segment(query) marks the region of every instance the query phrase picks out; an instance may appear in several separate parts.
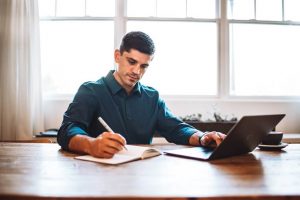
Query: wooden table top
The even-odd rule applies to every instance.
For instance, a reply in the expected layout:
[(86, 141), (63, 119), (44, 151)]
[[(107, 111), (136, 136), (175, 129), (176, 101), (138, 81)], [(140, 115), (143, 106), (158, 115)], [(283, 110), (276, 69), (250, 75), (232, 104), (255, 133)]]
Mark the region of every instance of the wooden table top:
[[(200, 198), (211, 199), (300, 199), (300, 144), (291, 144), (282, 151), (262, 151), (258, 149), (249, 154), (208, 162), (181, 158), (164, 155), (143, 160), (136, 161), (116, 166), (78, 160), (74, 159), (75, 154), (62, 151), (57, 144), (42, 144), (8, 143), (0, 142), (0, 199), (81, 199), (120, 198), (129, 199), (134, 198), (139, 199), (144, 198), (169, 199), (196, 199)], [(180, 148), (185, 146), (169, 144), (154, 146), (159, 149), (166, 150)]]

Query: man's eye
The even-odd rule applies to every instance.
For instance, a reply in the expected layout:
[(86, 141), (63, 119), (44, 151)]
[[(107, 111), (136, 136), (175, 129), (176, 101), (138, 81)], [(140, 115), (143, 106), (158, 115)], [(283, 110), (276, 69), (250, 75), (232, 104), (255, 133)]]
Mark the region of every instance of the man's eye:
[(129, 64), (133, 65), (137, 63), (136, 62), (131, 60), (128, 60)]

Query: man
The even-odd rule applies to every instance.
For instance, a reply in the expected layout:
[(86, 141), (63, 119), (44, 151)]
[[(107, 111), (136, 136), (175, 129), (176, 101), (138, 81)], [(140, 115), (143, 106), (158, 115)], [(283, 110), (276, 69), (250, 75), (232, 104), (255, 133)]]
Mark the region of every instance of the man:
[[(89, 154), (96, 157), (110, 158), (119, 151), (123, 149), (125, 144), (150, 144), (153, 136), (156, 130), (169, 141), (178, 144), (182, 144), (198, 146), (201, 145), (205, 146), (214, 141), (218, 146), (226, 135), (215, 132), (204, 133), (185, 123), (174, 116), (166, 106), (164, 101), (159, 97), (159, 93), (153, 88), (142, 85), (139, 81), (142, 78), (154, 56), (155, 48), (153, 41), (148, 35), (142, 32), (130, 32), (124, 36), (119, 50), (115, 50), (114, 55), (115, 61), (117, 65), (117, 69), (109, 72), (107, 76), (102, 78), (95, 82), (87, 82), (82, 84), (69, 107), (65, 113), (62, 125), (58, 133), (58, 142), (64, 149)], [(98, 117), (102, 117), (115, 133), (107, 131), (99, 122)]]

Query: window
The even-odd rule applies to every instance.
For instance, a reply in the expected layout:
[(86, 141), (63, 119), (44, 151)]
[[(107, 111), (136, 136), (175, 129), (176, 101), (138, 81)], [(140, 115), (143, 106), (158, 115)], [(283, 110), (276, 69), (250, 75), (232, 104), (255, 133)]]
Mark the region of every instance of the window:
[(41, 38), (41, 53), (43, 81), (43, 90), (45, 95), (73, 95), (84, 81), (94, 81), (107, 74), (110, 69), (113, 69), (114, 33), (114, 23), (113, 19), (114, 13), (114, 1), (108, 0), (40, 0), (39, 2), (41, 21), (40, 20)]
[(141, 82), (157, 89), (163, 95), (211, 97), (265, 97), (300, 97), (300, 80), (298, 76), (300, 72), (300, 61), (297, 54), (300, 50), (300, 0), (294, 0), (140, 0), (40, 0), (39, 5), (41, 18), (40, 22), (41, 32), (41, 49), (44, 95), (53, 95), (68, 94), (72, 97), (80, 85), (86, 81), (94, 81), (106, 75), (108, 71), (114, 68), (113, 51), (118, 46), (123, 35), (127, 32), (135, 30), (145, 31), (152, 37), (156, 45), (157, 53), (147, 72)]
[[(144, 84), (152, 86), (159, 90), (161, 94), (168, 95), (217, 95), (218, 71), (218, 57), (217, 28), (215, 8), (215, 2), (210, 0), (187, 0), (165, 0), (149, 1), (145, 5), (145, 1), (135, 0), (127, 0), (128, 4), (128, 12), (127, 31), (142, 30), (149, 34), (153, 39), (156, 45), (156, 49), (157, 53), (142, 81)], [(206, 10), (202, 13), (196, 10)], [(165, 80), (162, 85), (160, 80)]]
[(70, 94), (75, 93), (81, 83), (90, 80), (97, 80), (101, 75), (105, 75), (113, 66), (113, 23), (108, 21), (75, 21), (45, 21), (41, 23), (41, 31), (42, 67), (44, 86), (44, 91), (48, 94)]
[[(218, 53), (216, 13), (216, 1), (205, 0), (128, 0), (126, 5), (121, 1), (116, 1), (118, 7), (128, 7), (125, 13), (115, 13), (115, 1), (109, 0), (40, 0), (42, 64), (44, 85), (44, 93), (49, 95), (66, 94), (74, 94), (82, 82), (90, 80), (95, 80), (107, 74), (108, 70), (113, 69), (113, 48), (120, 45), (115, 43), (127, 32), (133, 30), (145, 31), (153, 37), (157, 50), (154, 60), (142, 81), (145, 85), (150, 85), (158, 89), (162, 95), (217, 95), (218, 71)], [(119, 16), (123, 19), (119, 21), (115, 16)], [(160, 80), (165, 80), (163, 84), (158, 84)], [(118, 29), (124, 25), (124, 30)], [(118, 27), (117, 31), (113, 27)]]
[(284, 0), (230, 0), (230, 4), (228, 15), (230, 19), (229, 23), (230, 37), (230, 78), (231, 82), (230, 87), (230, 94), (238, 96), (300, 96), (300, 83), (299, 79), (300, 69), (300, 61), (297, 56), (300, 49), (300, 13), (295, 11), (300, 9), (300, 1)]

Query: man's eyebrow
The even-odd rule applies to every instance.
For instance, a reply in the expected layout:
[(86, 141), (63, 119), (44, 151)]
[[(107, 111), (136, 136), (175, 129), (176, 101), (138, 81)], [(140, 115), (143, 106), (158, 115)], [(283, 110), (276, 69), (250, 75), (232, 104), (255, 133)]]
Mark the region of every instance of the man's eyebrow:
[(138, 61), (130, 57), (126, 57), (128, 61), (129, 60), (132, 61), (136, 62)]

